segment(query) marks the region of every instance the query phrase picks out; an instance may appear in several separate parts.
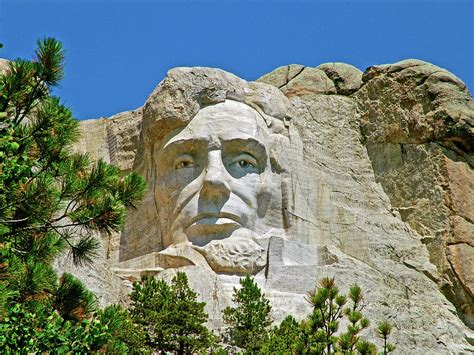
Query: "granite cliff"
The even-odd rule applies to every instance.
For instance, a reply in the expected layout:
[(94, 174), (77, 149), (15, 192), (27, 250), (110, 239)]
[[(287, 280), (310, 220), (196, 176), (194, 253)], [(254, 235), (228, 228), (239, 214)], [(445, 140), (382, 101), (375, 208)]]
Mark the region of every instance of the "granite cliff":
[[(474, 103), (466, 86), (452, 74), (427, 62), (408, 60), (393, 64), (370, 67), (363, 73), (353, 66), (341, 63), (326, 63), (315, 68), (296, 65), (281, 67), (253, 82), (247, 82), (229, 73), (212, 68), (178, 68), (170, 70), (143, 107), (110, 117), (81, 122), (83, 137), (76, 149), (118, 165), (124, 173), (133, 169), (142, 173), (148, 181), (149, 193), (139, 208), (130, 214), (122, 234), (103, 239), (103, 256), (93, 269), (75, 269), (64, 259), (57, 267), (77, 273), (96, 293), (103, 304), (125, 301), (131, 282), (146, 273), (170, 279), (177, 270), (187, 271), (192, 285), (206, 302), (211, 324), (215, 328), (222, 326), (220, 311), (229, 304), (232, 291), (243, 272), (252, 272), (272, 303), (274, 319), (281, 320), (288, 312), (302, 318), (310, 311), (304, 295), (324, 276), (334, 276), (344, 291), (356, 281), (366, 293), (366, 313), (371, 320), (389, 319), (394, 325), (394, 341), (401, 352), (441, 353), (473, 350), (474, 303)], [(164, 225), (168, 216), (163, 210), (170, 204), (166, 196), (166, 161), (161, 156), (174, 135), (202, 131), (212, 139), (234, 131), (247, 135), (244, 128), (219, 126), (217, 121), (239, 116), (244, 121), (254, 114), (256, 118), (254, 132), (261, 132), (267, 152), (259, 174), (267, 176), (255, 185), (257, 221), (232, 231), (229, 238), (193, 243), (188, 234), (171, 233)], [(226, 154), (237, 149), (235, 136), (230, 145), (216, 148)], [(217, 185), (222, 173), (216, 172), (207, 183)], [(196, 179), (185, 177), (185, 188), (194, 184)], [(230, 172), (235, 179), (247, 174)], [(193, 152), (200, 142), (191, 143)], [(207, 163), (205, 171), (216, 168)], [(213, 221), (227, 226), (229, 221)], [(187, 159), (180, 167), (189, 168)], [(217, 122), (214, 127), (205, 122)]]

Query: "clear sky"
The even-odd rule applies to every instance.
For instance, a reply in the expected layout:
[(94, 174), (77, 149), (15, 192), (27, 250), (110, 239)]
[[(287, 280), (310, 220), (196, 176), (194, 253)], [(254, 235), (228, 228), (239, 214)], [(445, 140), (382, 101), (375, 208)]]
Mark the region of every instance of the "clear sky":
[(393, 0), (273, 1), (227, 0), (199, 1), (119, 0), (0, 0), (0, 41), (5, 45), (0, 51), (0, 57), (11, 59), (18, 58), (31, 58), (36, 40), (43, 36), (53, 36), (62, 41), (67, 52), (65, 78), (55, 93), (61, 97), (79, 119), (107, 116), (139, 107), (170, 68), (178, 66), (207, 66), (221, 68), (251, 81), (280, 66), (295, 63), (314, 66), (331, 61), (347, 62), (363, 70), (370, 65), (390, 63), (409, 58), (426, 60), (451, 71), (465, 82), (472, 92), (474, 88), (474, 0)]

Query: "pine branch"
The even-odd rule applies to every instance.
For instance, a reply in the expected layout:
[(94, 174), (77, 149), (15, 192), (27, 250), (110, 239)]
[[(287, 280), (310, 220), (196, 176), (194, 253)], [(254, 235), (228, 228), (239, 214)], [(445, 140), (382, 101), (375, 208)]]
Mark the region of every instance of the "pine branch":
[(38, 48), (35, 52), (36, 54), (36, 59), (41, 65), (38, 75), (50, 86), (55, 86), (64, 76), (63, 70), (64, 62), (64, 52), (61, 43), (52, 38), (45, 38), (41, 40), (38, 40), (37, 44)]
[(100, 243), (97, 239), (92, 236), (87, 236), (80, 239), (76, 244), (71, 246), (70, 254), (69, 254), (72, 258), (74, 265), (80, 266), (89, 265), (93, 263), (94, 257), (98, 256), (98, 250), (100, 247)]
[(82, 320), (96, 310), (97, 306), (97, 301), (92, 292), (88, 291), (84, 284), (71, 274), (67, 273), (64, 273), (60, 280), (60, 284), (55, 293), (55, 305), (60, 314), (66, 319)]

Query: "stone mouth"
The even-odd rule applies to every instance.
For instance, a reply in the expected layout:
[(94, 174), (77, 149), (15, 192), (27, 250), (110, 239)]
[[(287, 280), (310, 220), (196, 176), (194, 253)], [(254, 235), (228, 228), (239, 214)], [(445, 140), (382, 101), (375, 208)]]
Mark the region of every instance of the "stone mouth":
[(236, 224), (241, 227), (243, 226), (240, 217), (234, 214), (225, 212), (201, 212), (194, 217), (190, 220), (186, 227), (189, 227), (195, 225), (219, 225), (232, 224)]

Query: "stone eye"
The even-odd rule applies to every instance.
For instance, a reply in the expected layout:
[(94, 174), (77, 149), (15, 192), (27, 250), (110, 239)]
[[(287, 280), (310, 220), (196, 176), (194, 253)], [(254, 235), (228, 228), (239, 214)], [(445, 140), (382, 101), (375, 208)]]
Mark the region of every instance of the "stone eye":
[(232, 164), (234, 167), (239, 169), (248, 173), (251, 172), (257, 172), (258, 168), (258, 163), (256, 159), (253, 155), (244, 152), (240, 154), (234, 158)]
[(192, 157), (188, 156), (185, 156), (181, 158), (175, 163), (175, 170), (187, 168), (194, 166), (194, 163)]
[(181, 162), (177, 164), (176, 169), (179, 169), (187, 167), (190, 164), (187, 162)]
[(255, 166), (251, 163), (243, 159), (238, 161), (238, 164), (241, 168), (246, 169), (252, 167), (253, 167)]

